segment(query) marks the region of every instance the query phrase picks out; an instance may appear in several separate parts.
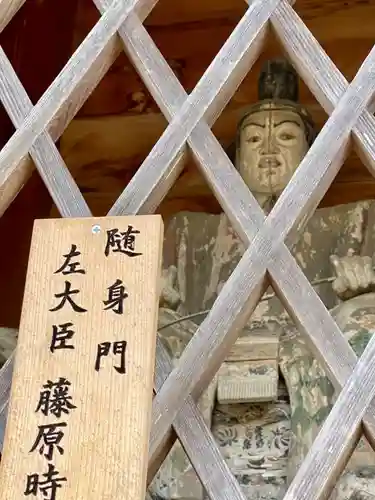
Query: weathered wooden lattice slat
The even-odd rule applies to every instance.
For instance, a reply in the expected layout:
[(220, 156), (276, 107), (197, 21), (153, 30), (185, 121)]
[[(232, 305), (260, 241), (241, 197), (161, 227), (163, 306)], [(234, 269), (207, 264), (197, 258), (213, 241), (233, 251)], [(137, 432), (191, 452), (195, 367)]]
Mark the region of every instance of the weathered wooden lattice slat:
[[(35, 164), (55, 203), (63, 217), (74, 217), (91, 216), (90, 210), (79, 189), (65, 164), (52, 139), (47, 132), (42, 132), (33, 145), (30, 150), (30, 154), (33, 159)], [(15, 127), (21, 126), (28, 113), (32, 111), (33, 105), (31, 101), (12, 67), (4, 51), (0, 47), (0, 96), (3, 104)]]
[[(325, 52), (292, 8), (284, 1), (278, 7), (271, 17), (271, 21), (281, 43), (306, 84), (327, 113), (330, 115), (349, 86), (345, 78)], [(356, 150), (372, 175), (375, 175), (375, 118), (368, 110), (364, 110), (353, 129), (353, 134)]]
[[(305, 223), (330, 185), (344, 161), (352, 131), (359, 152), (370, 172), (375, 173), (375, 120), (366, 109), (375, 89), (374, 76), (375, 59), (373, 50), (350, 86), (286, 0), (255, 0), (189, 97), (141, 24), (158, 0), (93, 0), (103, 16), (60, 74), (33, 109), (17, 81), (16, 91), (29, 107), (18, 105), (17, 131), (0, 154), (0, 214), (4, 211), (24, 181), (29, 165), (27, 154), (36, 151), (45, 181), (56, 173), (47, 171), (51, 164), (42, 148), (46, 144), (56, 154), (48, 134), (56, 140), (117, 56), (121, 47), (114, 33), (119, 32), (126, 51), (170, 124), (130, 183), (110, 211), (112, 215), (154, 211), (183, 167), (188, 145), (192, 151), (202, 172), (248, 249), (220, 294), (211, 311), (184, 352), (177, 367), (171, 371), (171, 362), (159, 343), (151, 445), (150, 478), (173, 441), (172, 424), (211, 498), (243, 497), (193, 401), (206, 387), (257, 304), (270, 276), (273, 286), (338, 389), (342, 392), (314, 445), (287, 493), (289, 498), (323, 498), (332, 487), (332, 482), (344, 466), (347, 452), (359, 436), (360, 422), (366, 410), (364, 421), (366, 435), (375, 447), (375, 406), (370, 402), (374, 367), (370, 362), (374, 342), (370, 343), (358, 364), (354, 353), (287, 248), (301, 222)], [(270, 215), (266, 217), (223, 151), (210, 129), (261, 51), (269, 19), (294, 64), (320, 103), (331, 116)], [(337, 443), (335, 454), (319, 455), (319, 445), (325, 443), (335, 429), (342, 405), (350, 405), (352, 413)], [(10, 360), (0, 374), (0, 415), (5, 407), (12, 367)], [(4, 14), (1, 30), (22, 4), (22, 0), (3, 0), (0, 9)], [(51, 182), (49, 188), (56, 199), (61, 199), (59, 207), (64, 216), (64, 196)], [(14, 78), (8, 68), (3, 79), (4, 90)], [(368, 391), (358, 390), (358, 375), (364, 378)], [(217, 467), (213, 470), (207, 467), (207, 452)], [(187, 417), (195, 419), (194, 433), (187, 424)], [(74, 183), (66, 188), (72, 194), (76, 188)], [(59, 161), (60, 174), (66, 166)], [(7, 95), (0, 95), (5, 105)]]
[(2, 32), (7, 25), (22, 6), (26, 0), (8, 0), (0, 2), (0, 32)]

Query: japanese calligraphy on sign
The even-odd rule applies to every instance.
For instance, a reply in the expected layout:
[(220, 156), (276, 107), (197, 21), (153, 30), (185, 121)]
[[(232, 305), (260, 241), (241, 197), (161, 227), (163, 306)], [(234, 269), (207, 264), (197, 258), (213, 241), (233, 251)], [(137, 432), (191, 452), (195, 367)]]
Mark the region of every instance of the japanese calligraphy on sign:
[(133, 225), (128, 225), (126, 231), (120, 232), (118, 228), (107, 230), (107, 241), (105, 250), (105, 254), (108, 258), (110, 251), (114, 252), (119, 252), (129, 257), (136, 257), (142, 255), (142, 253), (136, 251), (136, 237), (141, 231), (134, 229)]
[[(102, 448), (110, 429), (129, 429), (129, 458), (125, 455), (120, 439), (111, 439), (106, 455), (120, 457), (128, 473), (131, 496), (143, 499), (147, 467), (148, 415), (151, 410), (155, 345), (155, 311), (158, 306), (158, 282), (161, 265), (162, 225), (160, 216), (44, 220), (35, 222), (25, 293), (25, 301), (19, 335), (20, 350), (28, 356), (16, 360), (10, 407), (9, 419), (0, 476), (1, 488), (0, 499), (35, 497), (47, 500), (61, 500), (88, 496), (83, 492), (91, 492), (86, 482), (88, 477), (103, 477), (102, 486), (96, 484), (95, 495), (121, 499), (125, 486), (124, 481), (113, 481), (114, 476), (123, 472), (104, 463)], [(91, 469), (86, 474), (74, 467), (74, 457)], [(137, 464), (130, 457), (137, 455), (140, 448), (146, 451)], [(134, 401), (134, 396), (142, 411), (125, 401)], [(15, 458), (22, 449), (22, 461)], [(22, 415), (28, 415), (22, 423), (19, 419)], [(113, 491), (104, 490), (113, 483)]]

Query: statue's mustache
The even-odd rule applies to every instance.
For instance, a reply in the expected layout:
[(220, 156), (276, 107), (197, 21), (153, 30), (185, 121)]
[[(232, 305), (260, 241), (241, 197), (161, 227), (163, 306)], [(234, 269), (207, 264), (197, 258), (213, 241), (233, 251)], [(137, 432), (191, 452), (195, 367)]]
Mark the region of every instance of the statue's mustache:
[(282, 158), (278, 155), (262, 155), (259, 160), (258, 163), (259, 168), (276, 168), (282, 166), (283, 164)]

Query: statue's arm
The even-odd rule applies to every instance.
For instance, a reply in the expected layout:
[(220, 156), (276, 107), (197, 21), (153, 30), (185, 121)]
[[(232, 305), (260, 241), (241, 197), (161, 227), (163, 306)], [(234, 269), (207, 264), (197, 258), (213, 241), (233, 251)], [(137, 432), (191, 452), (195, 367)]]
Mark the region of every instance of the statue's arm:
[(363, 225), (363, 242), (361, 248), (360, 255), (340, 257), (336, 255), (331, 255), (331, 262), (336, 278), (333, 282), (333, 289), (341, 300), (347, 300), (359, 295), (375, 291), (375, 274), (374, 270), (375, 240), (375, 203), (371, 202), (366, 212)]
[(164, 306), (174, 310), (179, 304), (181, 299), (179, 293), (176, 288), (177, 269), (175, 265), (170, 265), (168, 269), (163, 269), (161, 277), (160, 289), (159, 302), (160, 306)]
[(375, 274), (373, 268), (372, 258), (368, 256), (353, 256), (339, 257), (335, 255), (331, 255), (331, 261), (336, 277), (332, 284), (333, 289), (341, 300), (348, 300), (359, 295), (375, 291)]

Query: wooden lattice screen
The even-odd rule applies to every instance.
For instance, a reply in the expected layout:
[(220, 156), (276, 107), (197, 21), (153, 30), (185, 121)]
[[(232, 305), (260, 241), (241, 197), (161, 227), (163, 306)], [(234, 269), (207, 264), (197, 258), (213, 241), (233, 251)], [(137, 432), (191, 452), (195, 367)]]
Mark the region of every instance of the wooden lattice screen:
[[(174, 429), (210, 497), (216, 500), (245, 498), (229, 469), (194, 402), (207, 386), (257, 304), (269, 280), (341, 394), (284, 498), (305, 499), (326, 498), (344, 467), (363, 430), (371, 445), (375, 447), (375, 405), (372, 401), (375, 394), (375, 336), (358, 362), (355, 354), (289, 251), (287, 246), (294, 238), (298, 224), (313, 212), (326, 192), (345, 159), (351, 137), (366, 166), (375, 176), (375, 119), (367, 109), (375, 91), (375, 49), (370, 52), (350, 86), (286, 0), (254, 0), (191, 94), (187, 94), (142, 24), (158, 0), (93, 0), (102, 16), (41, 99), (33, 106), (4, 52), (0, 48), (0, 98), (17, 130), (0, 153), (0, 213), (4, 212), (25, 181), (32, 158), (63, 217), (82, 217), (91, 215), (88, 207), (54, 144), (78, 110), (114, 61), (120, 50), (120, 42), (170, 124), (108, 214), (117, 215), (153, 212), (171, 187), (183, 168), (189, 147), (202, 173), (247, 247), (245, 254), (221, 292), (212, 309), (185, 350), (177, 367), (172, 370), (171, 361), (159, 341), (157, 356), (149, 466), (150, 481), (175, 439)], [(210, 129), (260, 53), (270, 24), (299, 73), (330, 117), (271, 213), (266, 217), (212, 133)], [(3, 368), (0, 375), (1, 413), (5, 416), (12, 373), (13, 355)], [(25, 0), (2, 0), (0, 4), (0, 30), (6, 25)]]

